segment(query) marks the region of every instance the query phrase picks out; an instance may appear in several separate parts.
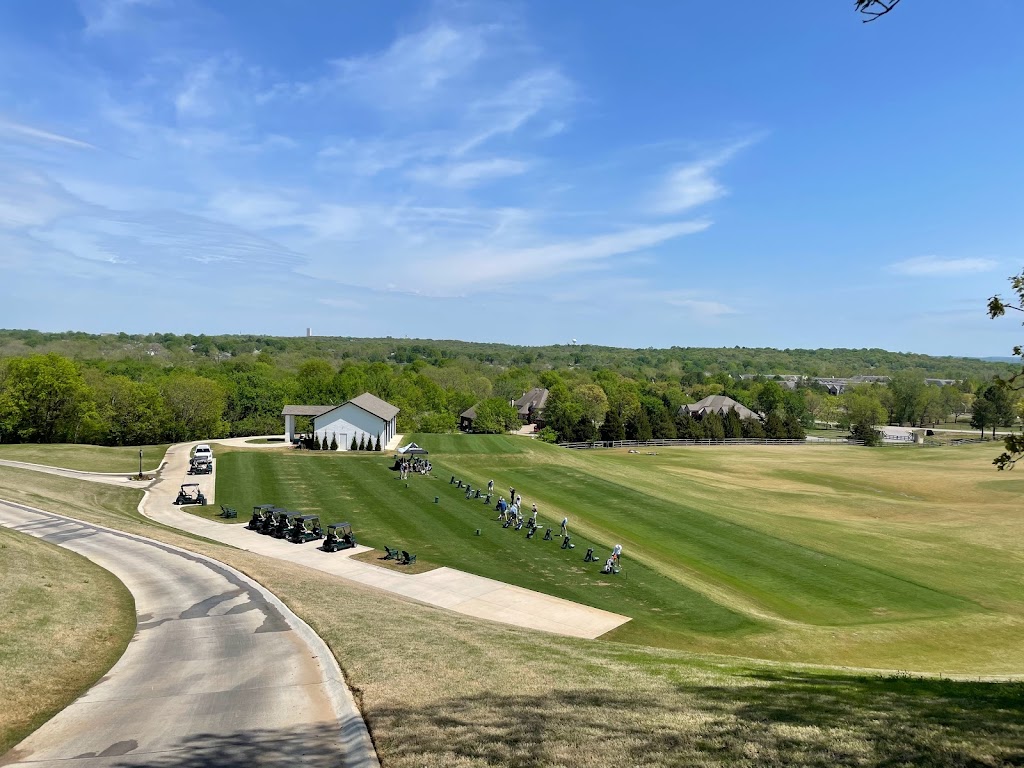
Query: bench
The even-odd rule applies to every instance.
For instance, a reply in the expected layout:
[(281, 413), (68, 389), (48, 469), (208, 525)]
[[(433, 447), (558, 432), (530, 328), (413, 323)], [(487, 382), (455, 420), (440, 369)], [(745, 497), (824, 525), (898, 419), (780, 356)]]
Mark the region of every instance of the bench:
[(219, 516), (224, 518), (229, 519), (237, 518), (237, 512), (234, 508), (227, 507), (224, 505), (220, 505), (221, 512)]
[(386, 556), (382, 559), (387, 560), (399, 560), (401, 554), (399, 550), (390, 548), (385, 545)]
[(406, 551), (402, 551), (398, 560), (398, 564), (403, 565), (410, 565), (415, 564), (417, 556), (415, 554), (411, 554)]

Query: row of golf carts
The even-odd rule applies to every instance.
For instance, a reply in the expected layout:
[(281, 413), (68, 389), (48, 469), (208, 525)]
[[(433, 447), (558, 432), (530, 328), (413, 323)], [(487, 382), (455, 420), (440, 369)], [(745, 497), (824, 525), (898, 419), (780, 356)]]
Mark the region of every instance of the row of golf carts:
[(325, 533), (322, 527), (318, 515), (296, 513), (276, 506), (267, 504), (254, 507), (252, 518), (245, 527), (256, 532), (297, 543), (302, 543), (323, 539), (322, 549), (328, 553), (355, 547), (357, 542), (349, 522), (328, 525)]

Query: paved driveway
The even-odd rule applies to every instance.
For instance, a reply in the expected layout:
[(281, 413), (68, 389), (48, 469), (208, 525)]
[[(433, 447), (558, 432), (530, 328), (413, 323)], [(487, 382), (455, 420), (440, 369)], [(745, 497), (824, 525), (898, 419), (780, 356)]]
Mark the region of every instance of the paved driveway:
[(336, 663), (324, 643), (269, 592), (235, 570), (213, 560), (162, 543), (15, 504), (0, 502), (0, 524), (38, 537), (79, 553), (115, 574), (134, 595), (139, 629), (122, 657), (101, 681), (7, 754), (4, 764), (101, 768), (117, 766), (298, 766), (377, 765), (365, 726), (342, 681)]

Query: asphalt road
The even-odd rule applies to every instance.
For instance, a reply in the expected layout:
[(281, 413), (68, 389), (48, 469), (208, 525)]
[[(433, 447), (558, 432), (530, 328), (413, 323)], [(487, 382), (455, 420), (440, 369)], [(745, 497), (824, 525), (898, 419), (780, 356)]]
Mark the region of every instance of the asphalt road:
[(194, 767), (378, 765), (364, 725), (325, 643), (270, 593), (240, 573), (220, 563), (159, 542), (0, 501), (0, 524), (42, 538), (85, 556), (115, 574), (135, 596), (139, 629), (122, 657), (101, 681), (7, 754), (0, 764), (74, 768), (112, 768), (116, 766)]

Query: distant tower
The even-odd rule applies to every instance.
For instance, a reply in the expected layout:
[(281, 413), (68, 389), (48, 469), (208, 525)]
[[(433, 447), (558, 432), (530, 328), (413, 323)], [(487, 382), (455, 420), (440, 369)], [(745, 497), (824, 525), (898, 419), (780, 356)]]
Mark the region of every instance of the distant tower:
[(306, 332), (306, 337), (312, 337), (311, 327), (307, 327)]

